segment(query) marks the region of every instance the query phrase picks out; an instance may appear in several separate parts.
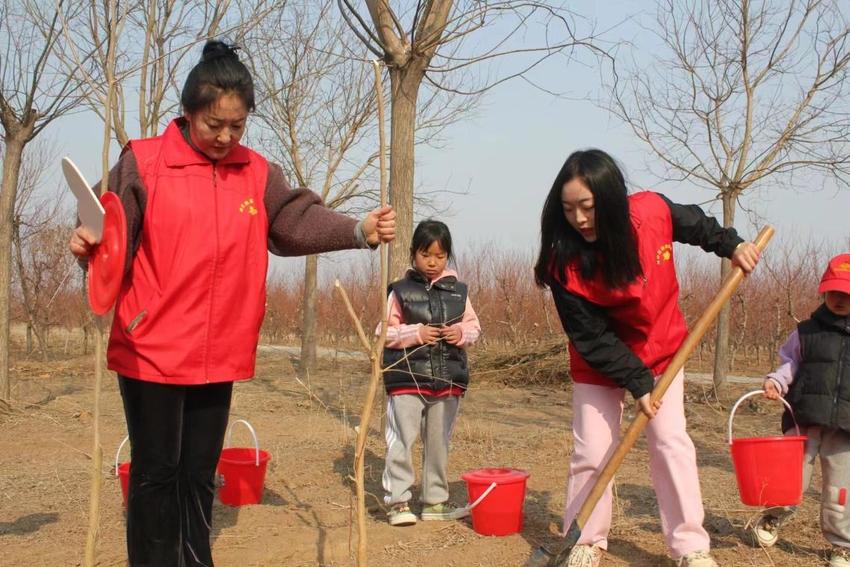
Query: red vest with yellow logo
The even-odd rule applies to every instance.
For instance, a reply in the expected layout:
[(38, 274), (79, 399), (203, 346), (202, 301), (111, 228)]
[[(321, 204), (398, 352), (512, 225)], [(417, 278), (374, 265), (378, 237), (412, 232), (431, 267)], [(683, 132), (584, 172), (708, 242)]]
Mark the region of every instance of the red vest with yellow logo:
[(125, 150), (133, 152), (147, 197), (139, 246), (118, 297), (108, 349), (108, 368), (126, 376), (154, 382), (190, 385), (248, 379), (253, 376), (259, 330), (264, 315), (268, 222), (263, 200), (268, 176), (268, 163), (260, 155), (240, 145), (215, 164), (188, 145), (175, 121), (160, 136), (131, 142)]
[[(610, 328), (641, 360), (656, 376), (662, 373), (687, 335), (686, 323), (678, 305), (678, 285), (673, 258), (671, 214), (668, 205), (654, 192), (640, 192), (629, 197), (631, 222), (634, 228), (643, 276), (625, 287), (612, 289), (598, 276), (591, 280), (582, 279), (577, 262), (567, 266), (566, 290), (605, 309), (610, 319)], [(575, 382), (615, 386), (614, 382), (593, 369), (570, 344), (571, 374)]]

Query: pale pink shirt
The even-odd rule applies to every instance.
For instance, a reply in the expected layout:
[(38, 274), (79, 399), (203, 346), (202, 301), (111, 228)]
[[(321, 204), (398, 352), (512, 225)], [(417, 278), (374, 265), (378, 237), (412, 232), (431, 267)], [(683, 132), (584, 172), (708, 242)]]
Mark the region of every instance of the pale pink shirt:
[(789, 336), (778, 352), (782, 363), (775, 371), (768, 374), (767, 378), (772, 380), (777, 386), (783, 395), (787, 393), (793, 381), (802, 358), (800, 340), (796, 328)]
[[(401, 306), (395, 294), (391, 292), (388, 297), (388, 320), (386, 348), (400, 349), (424, 344), (418, 332), (423, 325), (419, 323), (415, 324), (407, 324), (402, 321), (402, 313)], [(460, 329), (461, 333), (461, 340), (455, 345), (462, 348), (472, 344), (479, 338), (481, 331), (480, 322), (467, 296), (463, 318), (449, 327)], [(447, 268), (436, 278), (432, 282), (437, 281), (445, 277), (452, 276), (457, 277), (456, 271)], [(381, 331), (381, 323), (376, 326), (375, 335), (379, 335)]]

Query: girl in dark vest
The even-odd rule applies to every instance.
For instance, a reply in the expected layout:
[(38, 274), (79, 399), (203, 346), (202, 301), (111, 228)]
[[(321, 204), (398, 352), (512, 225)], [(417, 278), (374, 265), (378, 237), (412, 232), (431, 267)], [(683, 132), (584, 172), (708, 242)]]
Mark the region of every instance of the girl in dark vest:
[[(709, 537), (702, 525), (704, 516), (694, 446), (687, 433), (683, 404), (683, 372), (677, 376), (661, 402), (652, 405), (649, 400), (655, 379), (665, 370), (688, 332), (678, 304), (678, 285), (673, 258), (673, 241), (687, 243), (728, 258), (749, 273), (758, 261), (758, 248), (738, 237), (734, 229), (725, 229), (696, 206), (677, 205), (657, 193), (641, 192), (628, 196), (622, 171), (610, 156), (599, 150), (573, 152), (558, 173), (545, 202), (541, 218), (541, 250), (534, 270), (537, 284), (550, 289), (569, 343), (570, 365), (573, 382), (573, 444), (563, 525), (569, 526), (592, 486), (597, 473), (617, 445), (626, 390), (636, 399), (638, 409), (651, 418), (646, 429), (652, 477), (668, 549), (679, 567), (717, 567), (709, 552)], [(567, 562), (570, 567), (595, 567), (600, 564), (611, 523), (612, 494), (610, 484), (589, 518)]]
[(412, 448), (421, 431), (423, 440), (422, 484), (419, 499), (422, 504), (421, 520), (446, 520), (464, 517), (468, 512), (449, 503), (447, 468), (449, 442), (461, 398), (468, 386), (469, 373), (465, 348), (475, 342), (480, 333), (480, 324), (468, 297), (468, 288), (446, 264), (452, 259), (452, 240), (448, 227), (440, 221), (428, 220), (420, 222), (414, 231), (410, 251), (412, 267), (405, 277), (389, 285), (387, 342), (383, 353), (384, 381), (388, 397), (386, 428), (387, 453), (382, 481), (385, 492), (385, 502), (389, 505), (388, 522), (395, 526), (414, 525), (418, 519), (409, 507), (415, 475), (412, 459)]
[[(824, 302), (815, 310), (810, 319), (801, 322), (778, 351), (782, 365), (764, 379), (764, 396), (775, 400), (784, 395), (791, 406), (802, 433), (808, 436), (803, 467), (803, 487), (809, 486), (816, 458), (819, 454), (822, 469), (821, 526), (824, 536), (833, 545), (828, 565), (832, 567), (850, 567), (850, 511), (847, 500), (850, 487), (850, 254), (841, 254), (831, 260), (820, 282), (818, 292), (824, 294)], [(793, 514), (794, 508), (774, 508), (766, 510), (752, 529), (756, 542), (766, 547), (774, 545), (778, 539), (778, 527)], [(783, 417), (783, 431), (795, 434), (792, 418), (787, 413)]]

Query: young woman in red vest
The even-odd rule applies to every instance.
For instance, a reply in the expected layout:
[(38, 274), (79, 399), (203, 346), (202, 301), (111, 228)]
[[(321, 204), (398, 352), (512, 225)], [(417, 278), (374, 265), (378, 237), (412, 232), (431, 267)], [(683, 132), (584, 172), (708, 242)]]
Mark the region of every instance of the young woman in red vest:
[[(130, 566), (212, 566), (210, 535), (215, 473), (227, 425), (233, 382), (250, 379), (254, 374), (256, 350), (264, 311), (268, 251), (278, 255), (301, 255), (376, 245), (394, 238), (395, 214), (390, 207), (374, 210), (359, 222), (326, 208), (318, 196), (305, 189), (292, 190), (279, 167), (239, 143), (250, 112), (255, 109), (252, 76), (239, 60), (234, 47), (213, 40), (205, 45), (201, 61), (189, 72), (181, 96), (183, 116), (172, 121), (161, 136), (130, 142), (109, 175), (109, 188), (121, 198), (128, 220), (128, 254), (125, 277), (118, 297), (108, 347), (108, 367), (117, 372), (131, 444), (131, 465), (127, 519), (127, 542)], [(70, 251), (82, 259), (90, 254), (95, 238), (81, 227), (71, 236)]]
[[(679, 373), (661, 402), (652, 405), (648, 400), (656, 378), (663, 372), (688, 333), (678, 302), (678, 284), (673, 259), (673, 242), (684, 242), (729, 259), (749, 273), (759, 260), (758, 248), (738, 237), (734, 229), (725, 229), (696, 206), (676, 205), (657, 193), (641, 192), (628, 196), (622, 171), (608, 154), (594, 149), (572, 153), (556, 177), (543, 208), (541, 219), (541, 249), (535, 268), (536, 282), (550, 289), (569, 342), (570, 364), (573, 381), (573, 444), (563, 525), (569, 526), (593, 484), (596, 473), (616, 447), (626, 391), (630, 392), (640, 410), (651, 418), (646, 429), (652, 478), (660, 510), (662, 527), (670, 553), (680, 567), (717, 567), (709, 552), (709, 537), (702, 525), (704, 517), (693, 444), (686, 430), (683, 402), (683, 373)], [(567, 564), (571, 567), (599, 565), (610, 527), (612, 498), (610, 484), (586, 523)]]

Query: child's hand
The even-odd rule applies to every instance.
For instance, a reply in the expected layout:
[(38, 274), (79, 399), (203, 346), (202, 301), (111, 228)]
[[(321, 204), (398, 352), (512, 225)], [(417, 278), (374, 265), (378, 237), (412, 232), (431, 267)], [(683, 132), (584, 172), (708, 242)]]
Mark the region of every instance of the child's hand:
[(781, 393), (777, 387), (775, 381), (769, 378), (765, 380), (763, 386), (764, 394), (763, 394), (765, 398), (773, 400), (777, 400), (781, 398)]
[(662, 404), (662, 400), (658, 400), (653, 403), (650, 400), (650, 394), (648, 393), (637, 399), (638, 408), (650, 419), (654, 417)]
[(422, 325), (419, 330), (419, 336), (423, 344), (435, 344), (439, 340), (441, 336), (441, 332), (440, 328), (434, 326), (426, 325)]
[(442, 328), (441, 331), (441, 335), (445, 341), (449, 344), (454, 345), (458, 344), (462, 338), (462, 331), (459, 326), (455, 325), (450, 326)]

